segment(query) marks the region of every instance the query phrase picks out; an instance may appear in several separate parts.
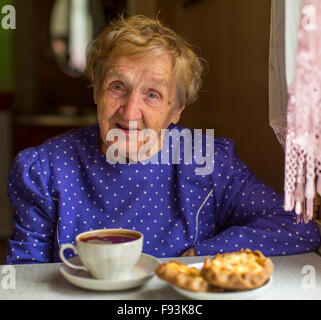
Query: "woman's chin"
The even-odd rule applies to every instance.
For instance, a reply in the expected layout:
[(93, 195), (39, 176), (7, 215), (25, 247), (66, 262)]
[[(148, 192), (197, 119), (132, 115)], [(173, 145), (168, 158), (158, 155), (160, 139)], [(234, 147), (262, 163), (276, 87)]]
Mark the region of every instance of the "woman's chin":
[[(107, 160), (110, 159), (112, 163), (118, 162), (119, 163), (135, 163), (143, 161), (150, 157), (154, 154), (158, 152), (158, 145), (156, 144), (148, 148), (144, 147), (144, 144), (137, 143), (137, 145), (122, 144), (120, 142), (107, 145), (105, 151), (106, 149), (105, 155), (106, 153)], [(114, 144), (117, 143), (117, 145)]]

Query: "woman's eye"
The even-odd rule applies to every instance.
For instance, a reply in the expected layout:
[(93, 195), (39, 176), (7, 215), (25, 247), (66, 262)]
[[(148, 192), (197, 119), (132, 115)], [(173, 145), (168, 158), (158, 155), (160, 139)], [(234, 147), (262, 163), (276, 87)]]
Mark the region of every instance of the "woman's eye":
[(122, 86), (119, 84), (115, 84), (111, 86), (112, 88), (113, 89), (117, 91), (121, 91), (122, 90)]
[(147, 96), (152, 99), (157, 99), (158, 97), (158, 95), (154, 93), (148, 93)]

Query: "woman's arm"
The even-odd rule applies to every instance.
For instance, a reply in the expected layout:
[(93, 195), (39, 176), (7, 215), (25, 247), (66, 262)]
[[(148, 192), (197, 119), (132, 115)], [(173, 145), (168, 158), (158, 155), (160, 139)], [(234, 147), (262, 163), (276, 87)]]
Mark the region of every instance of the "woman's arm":
[(53, 242), (56, 226), (56, 206), (48, 191), (48, 182), (50, 177), (49, 168), (44, 160), (39, 160), (37, 148), (30, 148), (23, 151), (18, 154), (14, 162), (8, 178), (8, 195), (13, 206), (14, 210), (14, 221), (12, 237), (8, 240), (7, 257), (6, 264), (12, 264), (51, 262)]
[(216, 147), (215, 167), (213, 175), (216, 221), (219, 232), (213, 237), (209, 239), (204, 239), (195, 245), (196, 254), (202, 255), (233, 251), (243, 248), (257, 249), (270, 256), (277, 255), (284, 255), (300, 253), (316, 250), (320, 243), (320, 235), (317, 228), (313, 222), (306, 224), (297, 224), (295, 212), (285, 212), (283, 208), (283, 197), (265, 184), (257, 179), (248, 167), (237, 156), (233, 142), (227, 139), (222, 139)]

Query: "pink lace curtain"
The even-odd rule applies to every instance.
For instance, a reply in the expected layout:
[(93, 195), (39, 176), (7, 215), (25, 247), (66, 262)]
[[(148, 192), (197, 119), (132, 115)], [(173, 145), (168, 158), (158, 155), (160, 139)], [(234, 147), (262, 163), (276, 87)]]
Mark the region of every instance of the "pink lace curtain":
[(300, 24), (298, 34), (298, 44), (296, 56), (296, 64), (294, 76), (294, 80), (288, 89), (287, 125), (285, 153), (286, 151), (285, 176), (285, 201), (284, 206), (287, 211), (295, 209), (299, 221), (303, 220), (306, 222), (313, 217), (313, 202), (316, 192), (321, 195), (321, 0), (302, 0)]
[(269, 122), (278, 140), (283, 147), (285, 147), (286, 133), (286, 124), (287, 102), (288, 99), (287, 92), (285, 58), (285, 0), (272, 0), (271, 5), (270, 41), (269, 62)]

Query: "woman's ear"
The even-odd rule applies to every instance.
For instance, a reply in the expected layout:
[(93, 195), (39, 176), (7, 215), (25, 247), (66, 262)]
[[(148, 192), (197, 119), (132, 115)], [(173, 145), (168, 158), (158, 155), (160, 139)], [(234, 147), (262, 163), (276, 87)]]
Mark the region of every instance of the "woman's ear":
[(176, 124), (178, 123), (182, 112), (185, 108), (185, 104), (184, 106), (182, 106), (173, 111), (172, 119), (171, 120), (172, 123)]
[(93, 88), (93, 94), (94, 102), (97, 106), (98, 105), (100, 98), (101, 93), (101, 89), (100, 86), (96, 85)]
[(93, 92), (94, 103), (97, 105), (98, 104), (97, 93), (97, 91), (94, 87)]

